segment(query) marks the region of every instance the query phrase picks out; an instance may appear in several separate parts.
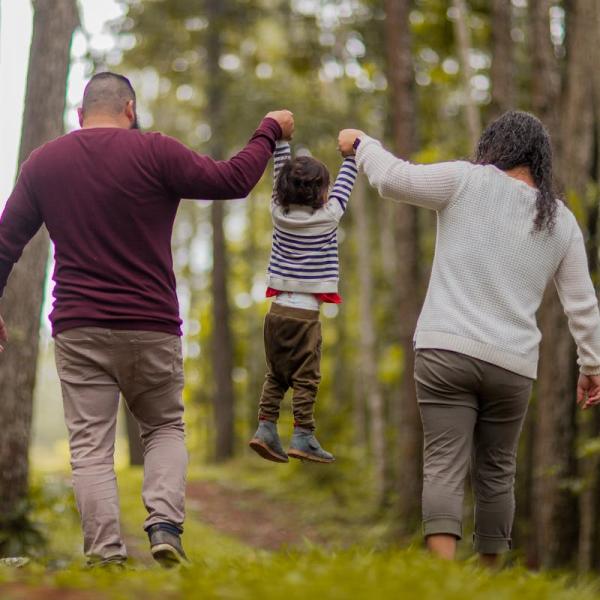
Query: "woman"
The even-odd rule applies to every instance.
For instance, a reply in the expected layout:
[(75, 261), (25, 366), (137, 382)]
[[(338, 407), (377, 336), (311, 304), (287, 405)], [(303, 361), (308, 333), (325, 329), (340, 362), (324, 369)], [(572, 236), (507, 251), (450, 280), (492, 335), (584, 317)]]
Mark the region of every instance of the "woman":
[(474, 164), (462, 161), (418, 166), (394, 157), (377, 141), (357, 130), (342, 130), (338, 144), (343, 155), (356, 154), (357, 165), (382, 196), (437, 211), (437, 243), (429, 288), (415, 332), (415, 380), (424, 433), (423, 531), (429, 550), (447, 560), (455, 556), (456, 541), (462, 537), (462, 507), (465, 477), (471, 464), (475, 504), (475, 548), (487, 564), (495, 564), (498, 555), (510, 549), (514, 507), (514, 485), (517, 445), (537, 367), (540, 336), (535, 317), (549, 280), (554, 280), (577, 346), (580, 370), (577, 397), (583, 409), (600, 401), (600, 316), (595, 292), (589, 275), (583, 237), (573, 214), (554, 195), (552, 180), (552, 155), (549, 135), (539, 120), (525, 112), (508, 112), (490, 125), (479, 141)]

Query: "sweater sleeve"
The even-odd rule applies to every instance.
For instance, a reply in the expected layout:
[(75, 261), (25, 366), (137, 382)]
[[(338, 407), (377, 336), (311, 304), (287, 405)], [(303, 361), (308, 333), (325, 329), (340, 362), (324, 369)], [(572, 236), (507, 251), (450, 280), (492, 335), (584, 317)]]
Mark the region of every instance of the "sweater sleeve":
[(287, 161), (291, 159), (291, 148), (289, 142), (280, 140), (276, 144), (275, 150), (273, 156), (274, 161), (273, 176), (273, 188), (271, 205), (273, 208), (276, 198), (276, 187), (278, 178), (282, 167)]
[(583, 237), (579, 226), (574, 222), (575, 230), (566, 254), (560, 264), (554, 279), (561, 303), (568, 318), (569, 329), (577, 345), (578, 363), (582, 373), (588, 375), (600, 375), (600, 315), (596, 294), (590, 277), (586, 252)]
[(159, 145), (156, 157), (161, 171), (168, 187), (178, 198), (213, 200), (245, 198), (261, 178), (274, 150), (276, 140), (281, 137), (281, 128), (274, 119), (265, 118), (246, 146), (229, 160), (219, 161), (197, 153), (173, 138), (166, 136), (159, 136)]
[(43, 219), (36, 202), (29, 180), (29, 166), (26, 161), (21, 170), (15, 188), (10, 196), (0, 219), (0, 297), (4, 292), (6, 283), (14, 265), (20, 257), (25, 247), (41, 227)]
[(357, 175), (357, 169), (354, 157), (346, 157), (341, 166), (328, 198), (328, 206), (332, 207), (334, 213), (337, 221), (339, 221), (345, 212), (354, 186)]
[(380, 142), (368, 136), (362, 136), (356, 155), (358, 167), (365, 173), (371, 185), (376, 188), (382, 197), (438, 211), (447, 207), (459, 189), (469, 169), (469, 163), (459, 161), (424, 165), (417, 165), (398, 158), (383, 148)]

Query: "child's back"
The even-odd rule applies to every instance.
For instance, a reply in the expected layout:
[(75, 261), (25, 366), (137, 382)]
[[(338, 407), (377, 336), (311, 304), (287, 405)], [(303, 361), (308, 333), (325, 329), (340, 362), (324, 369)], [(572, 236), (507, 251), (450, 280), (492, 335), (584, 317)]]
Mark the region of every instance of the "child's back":
[(288, 143), (278, 145), (274, 157), (275, 165), (274, 172), (275, 182), (271, 207), (274, 229), (271, 255), (268, 271), (268, 287), (281, 292), (300, 292), (316, 294), (338, 294), (339, 266), (337, 232), (338, 224), (345, 211), (357, 173), (353, 156), (344, 160), (332, 190), (327, 197), (329, 176), (325, 167), (313, 158), (300, 157), (291, 162), (290, 148)]

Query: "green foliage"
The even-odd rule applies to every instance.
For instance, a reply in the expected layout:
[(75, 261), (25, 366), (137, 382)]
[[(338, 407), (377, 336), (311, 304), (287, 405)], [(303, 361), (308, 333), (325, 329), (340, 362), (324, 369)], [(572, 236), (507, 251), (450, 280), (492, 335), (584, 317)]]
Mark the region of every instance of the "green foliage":
[(30, 516), (32, 508), (30, 501), (23, 501), (17, 505), (15, 510), (12, 514), (4, 515), (0, 520), (0, 556), (5, 557), (15, 557), (30, 554), (38, 554), (44, 548), (45, 540), (35, 523), (32, 521)]
[[(600, 597), (598, 582), (576, 581), (566, 576), (530, 573), (520, 568), (508, 569), (498, 574), (478, 568), (474, 562), (452, 563), (437, 561), (416, 548), (400, 551), (394, 549), (372, 550), (355, 531), (354, 547), (343, 550), (327, 550), (308, 544), (297, 550), (269, 552), (254, 549), (221, 534), (194, 518), (189, 518), (183, 543), (194, 564), (190, 570), (164, 571), (150, 563), (133, 560), (131, 568), (123, 572), (83, 569), (77, 564), (51, 564), (46, 568), (42, 559), (17, 570), (0, 566), (0, 597), (6, 597), (7, 584), (20, 584), (20, 589), (49, 593), (84, 590), (96, 597), (108, 600), (214, 598), (233, 600), (278, 600), (283, 596), (292, 600), (309, 598), (373, 600), (383, 598), (413, 599), (500, 600), (591, 600)], [(72, 508), (71, 491), (65, 486), (63, 476), (45, 479), (39, 489), (36, 518), (47, 519), (47, 510), (54, 511), (53, 532), (48, 550), (53, 555), (69, 547), (73, 555), (77, 551), (81, 534), (77, 527), (77, 517)], [(140, 499), (141, 469), (130, 469), (119, 473), (119, 479), (124, 526), (131, 545), (136, 541), (136, 554), (147, 555), (140, 527), (145, 512)], [(236, 476), (236, 470), (213, 468), (207, 475), (220, 480)], [(317, 501), (312, 491), (308, 497), (296, 498), (296, 507)], [(300, 467), (288, 476), (299, 479), (299, 487), (303, 482)], [(354, 515), (355, 507), (346, 507), (348, 519)], [(357, 499), (365, 492), (356, 486)], [(244, 472), (249, 474), (248, 465), (244, 465)], [(258, 474), (258, 480), (267, 480)]]

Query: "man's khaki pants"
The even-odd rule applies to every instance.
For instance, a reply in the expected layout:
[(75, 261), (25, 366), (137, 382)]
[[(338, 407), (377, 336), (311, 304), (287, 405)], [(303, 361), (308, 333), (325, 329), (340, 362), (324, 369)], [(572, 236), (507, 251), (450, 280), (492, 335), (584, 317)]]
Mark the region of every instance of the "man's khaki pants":
[(118, 494), (114, 469), (114, 449), (116, 424), (120, 391), (139, 424), (144, 448), (144, 480), (142, 497), (148, 513), (144, 528), (159, 522), (167, 522), (181, 528), (184, 520), (184, 494), (187, 460), (184, 437), (182, 390), (184, 381), (180, 337), (166, 333), (143, 331), (125, 331), (86, 327), (66, 331), (56, 336), (56, 363), (62, 389), (65, 419), (69, 434), (74, 491), (83, 526), (85, 555), (92, 560), (127, 554), (120, 533)]

